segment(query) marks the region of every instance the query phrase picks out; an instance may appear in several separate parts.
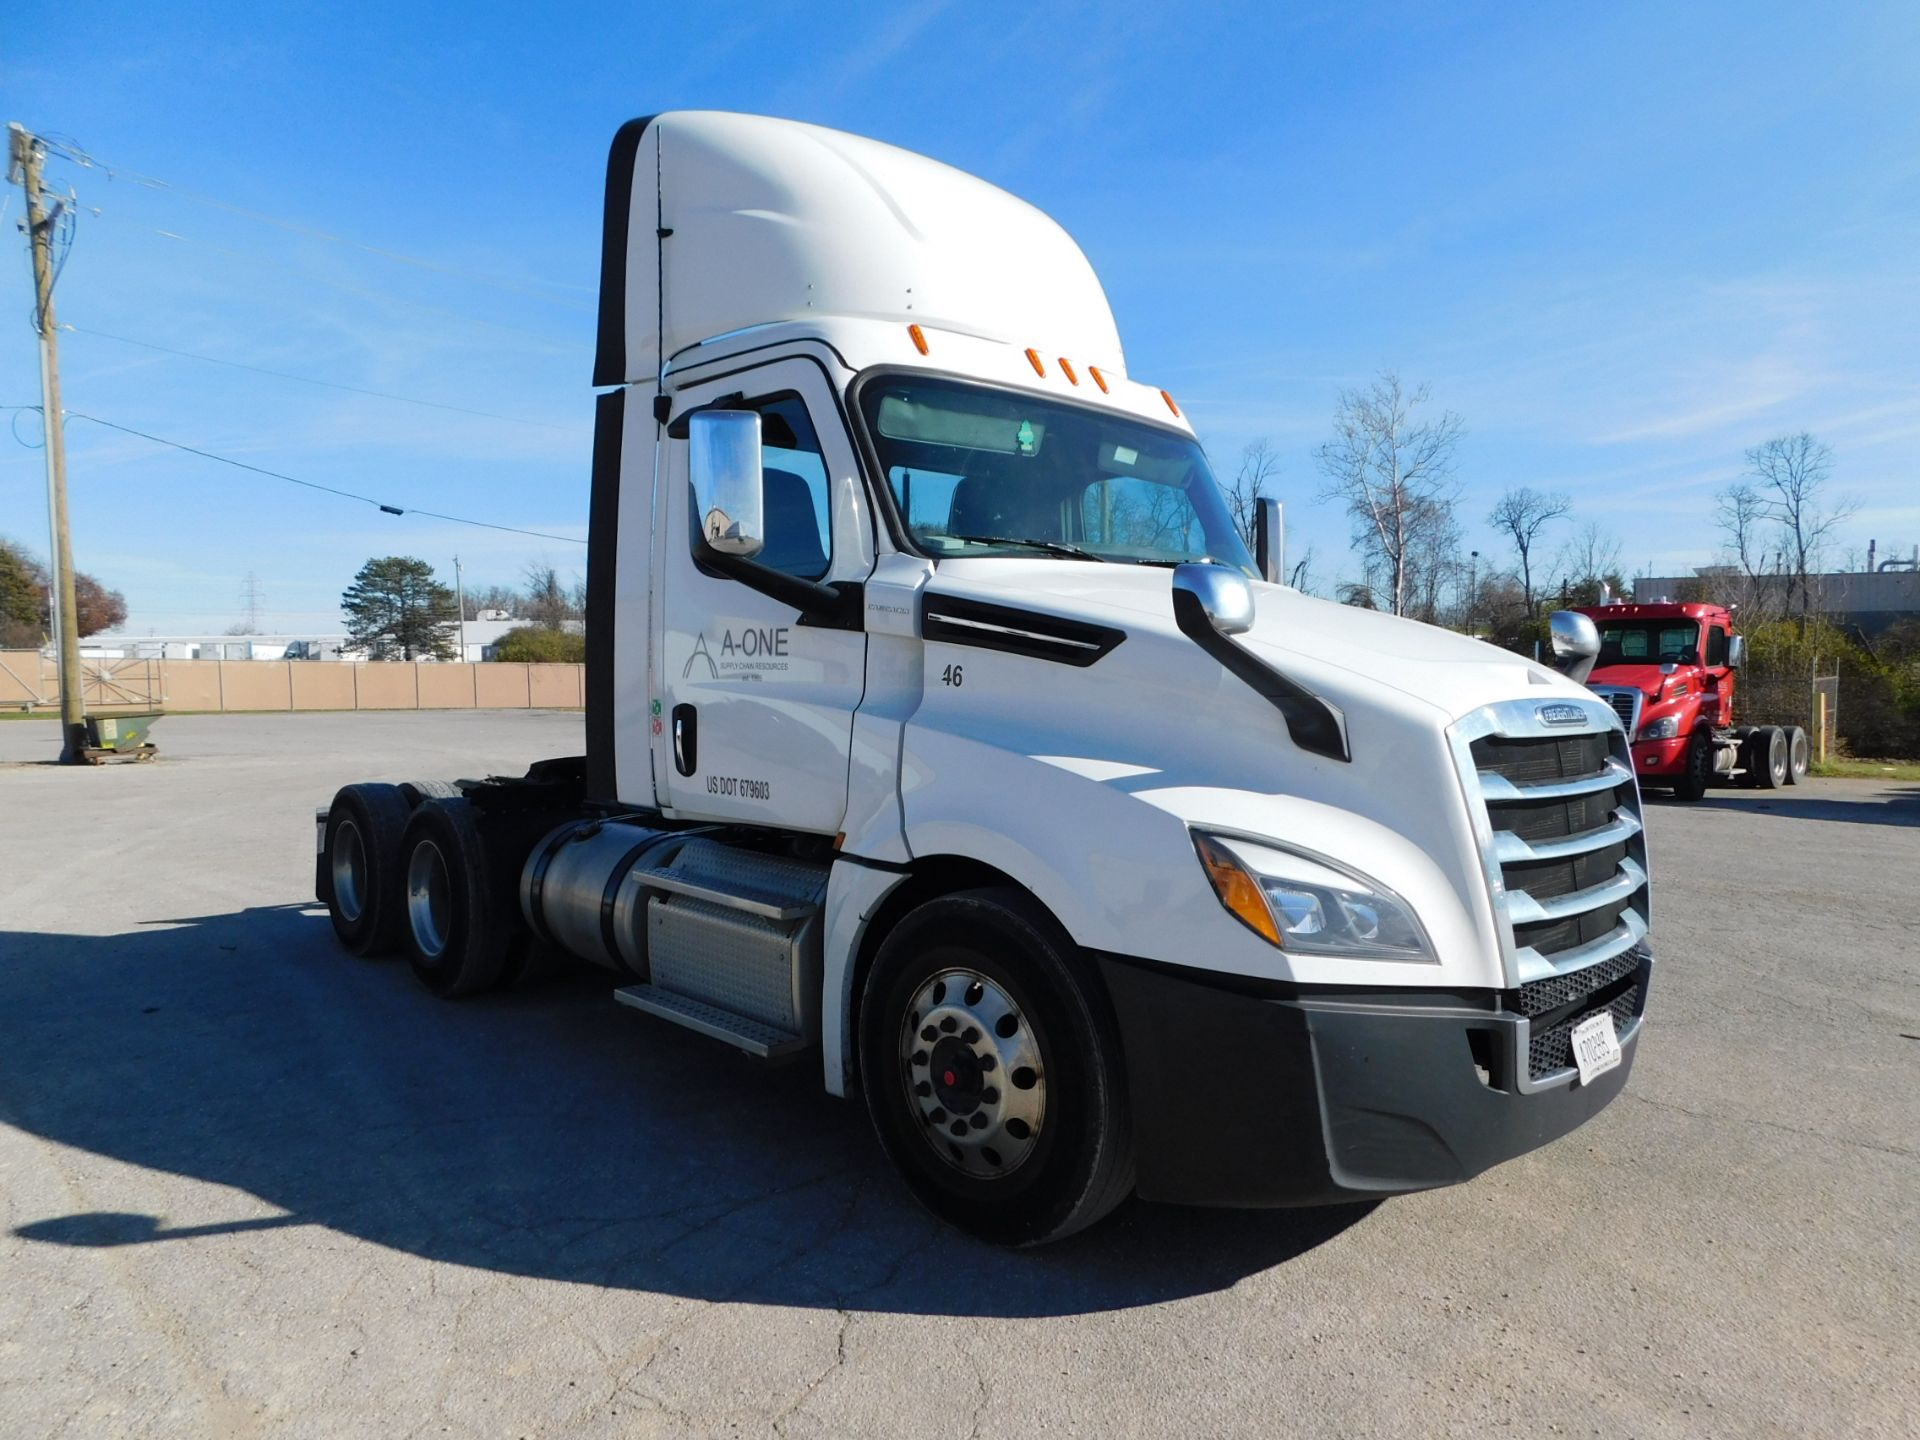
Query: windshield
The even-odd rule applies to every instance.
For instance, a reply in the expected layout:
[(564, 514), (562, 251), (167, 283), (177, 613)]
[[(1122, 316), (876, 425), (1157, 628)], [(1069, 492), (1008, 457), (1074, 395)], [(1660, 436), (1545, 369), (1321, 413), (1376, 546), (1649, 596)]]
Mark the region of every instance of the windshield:
[(919, 547), (934, 557), (1053, 554), (1059, 558), (1159, 565), (1211, 561), (1255, 573), (1199, 446), (1192, 438), (1091, 409), (944, 379), (896, 375), (871, 382), (862, 391), (861, 408), (896, 503)]
[(1689, 620), (1649, 620), (1634, 622), (1609, 622), (1601, 630), (1601, 647), (1597, 662), (1599, 666), (1619, 664), (1697, 663), (1699, 630), (1696, 622)]

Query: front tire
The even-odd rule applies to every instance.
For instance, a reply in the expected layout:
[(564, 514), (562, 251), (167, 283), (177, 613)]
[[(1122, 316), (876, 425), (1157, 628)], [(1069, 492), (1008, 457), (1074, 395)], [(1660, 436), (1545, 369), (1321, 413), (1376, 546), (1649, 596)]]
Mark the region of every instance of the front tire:
[(943, 1219), (993, 1244), (1034, 1245), (1065, 1237), (1096, 1222), (1121, 1202), (1133, 1186), (1131, 1134), (1119, 1043), (1104, 993), (1083, 957), (1042, 908), (1016, 889), (986, 889), (936, 899), (909, 914), (884, 941), (863, 990), (858, 1049), (864, 1094), (880, 1142), (921, 1202)]
[(1684, 802), (1696, 802), (1704, 798), (1713, 775), (1713, 755), (1712, 746), (1703, 732), (1696, 731), (1689, 746), (1685, 769), (1674, 785), (1673, 793), (1676, 800)]

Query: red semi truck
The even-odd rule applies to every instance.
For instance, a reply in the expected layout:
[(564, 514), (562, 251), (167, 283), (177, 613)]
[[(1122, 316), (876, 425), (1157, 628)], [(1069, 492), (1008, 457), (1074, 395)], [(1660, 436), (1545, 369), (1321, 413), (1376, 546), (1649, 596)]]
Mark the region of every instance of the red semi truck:
[(1807, 772), (1811, 748), (1805, 731), (1797, 726), (1743, 726), (1734, 724), (1734, 691), (1745, 648), (1728, 608), (1708, 603), (1607, 604), (1580, 610), (1599, 630), (1600, 651), (1588, 685), (1612, 705), (1629, 735), (1635, 768), (1642, 786), (1668, 786), (1678, 800), (1697, 801), (1717, 779), (1768, 789), (1797, 783)]

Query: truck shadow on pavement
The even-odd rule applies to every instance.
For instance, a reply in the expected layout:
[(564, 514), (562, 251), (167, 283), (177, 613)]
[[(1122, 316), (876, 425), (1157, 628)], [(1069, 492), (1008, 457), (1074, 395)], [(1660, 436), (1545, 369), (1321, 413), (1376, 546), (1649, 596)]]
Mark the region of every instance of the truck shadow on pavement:
[(1646, 798), (1663, 808), (1722, 810), (1766, 814), (1782, 818), (1903, 827), (1920, 827), (1920, 786), (1878, 789), (1869, 794), (1864, 787), (1851, 798), (1798, 794), (1788, 790), (1760, 791), (1711, 791), (1701, 800), (1682, 803), (1659, 791), (1646, 792)]
[[(1134, 1204), (1088, 1234), (1038, 1252), (1005, 1252), (973, 1242), (922, 1213), (877, 1150), (861, 1106), (825, 1095), (812, 1059), (770, 1072), (705, 1040), (615, 1006), (604, 980), (572, 977), (482, 1000), (446, 1005), (417, 988), (402, 962), (359, 961), (337, 949), (323, 911), (288, 905), (168, 922), (110, 938), (0, 931), (1, 1105), (15, 1127), (135, 1166), (247, 1191), (286, 1214), (225, 1221), (106, 1209), (28, 1221), (13, 1233), (32, 1242), (93, 1248), (177, 1242), (312, 1224), (429, 1259), (512, 1273), (706, 1299), (922, 1314), (1033, 1317), (1124, 1309), (1218, 1290), (1324, 1243), (1364, 1217), (1371, 1207), (1237, 1213)], [(116, 1171), (89, 1187), (108, 1204), (144, 1201), (148, 1179)]]

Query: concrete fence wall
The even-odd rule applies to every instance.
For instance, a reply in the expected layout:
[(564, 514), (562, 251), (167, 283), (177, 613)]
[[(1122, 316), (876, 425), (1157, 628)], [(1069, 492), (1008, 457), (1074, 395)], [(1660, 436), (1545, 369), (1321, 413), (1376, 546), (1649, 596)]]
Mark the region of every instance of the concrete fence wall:
[[(113, 712), (150, 709), (180, 711), (398, 710), (492, 708), (564, 709), (584, 706), (584, 668), (581, 664), (463, 663), (164, 660), (160, 661), (83, 661), (83, 690), (89, 711)], [(59, 689), (56, 663), (35, 651), (0, 651), (0, 710), (57, 706)]]

